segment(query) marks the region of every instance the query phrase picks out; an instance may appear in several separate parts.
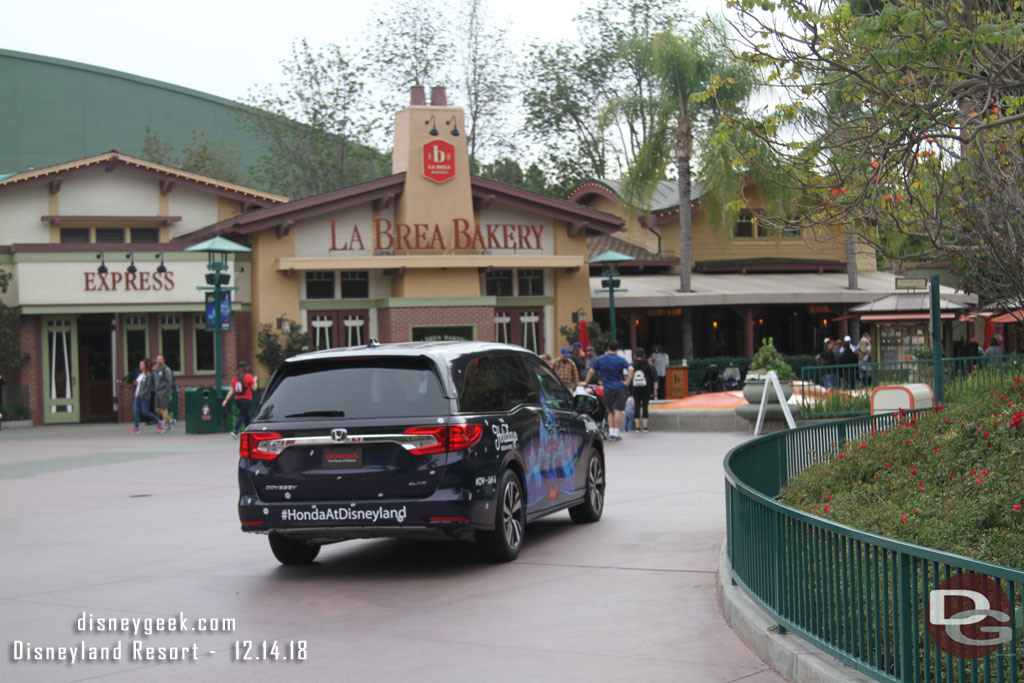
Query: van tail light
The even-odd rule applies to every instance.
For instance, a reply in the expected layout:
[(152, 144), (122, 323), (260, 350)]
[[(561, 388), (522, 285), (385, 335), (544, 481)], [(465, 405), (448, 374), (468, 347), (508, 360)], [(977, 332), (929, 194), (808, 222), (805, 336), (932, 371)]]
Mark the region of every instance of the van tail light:
[(240, 435), (240, 457), (263, 460), (275, 460), (285, 448), (285, 442), (280, 434), (271, 432), (244, 432)]
[(414, 455), (427, 455), (463, 450), (473, 445), (479, 441), (483, 432), (482, 424), (457, 424), (445, 426), (424, 426), (412, 427), (405, 430), (404, 434), (431, 436), (435, 442), (409, 449), (410, 453)]

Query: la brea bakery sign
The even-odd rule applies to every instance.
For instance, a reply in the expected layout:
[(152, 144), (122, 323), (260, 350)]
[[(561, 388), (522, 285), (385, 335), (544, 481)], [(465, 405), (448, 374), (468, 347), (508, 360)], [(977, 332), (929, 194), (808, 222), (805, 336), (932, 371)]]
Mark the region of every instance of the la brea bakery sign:
[(455, 218), (447, 225), (420, 223), (394, 223), (386, 218), (374, 218), (370, 227), (362, 228), (358, 225), (343, 226), (336, 220), (330, 220), (330, 252), (395, 250), (424, 251), (470, 250), (477, 251), (490, 250), (543, 251), (545, 224), (496, 223), (472, 225), (467, 219)]

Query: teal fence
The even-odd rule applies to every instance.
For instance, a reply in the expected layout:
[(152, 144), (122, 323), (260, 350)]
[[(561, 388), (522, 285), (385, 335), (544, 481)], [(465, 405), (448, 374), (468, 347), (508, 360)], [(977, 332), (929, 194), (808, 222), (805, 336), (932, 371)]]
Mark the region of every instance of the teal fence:
[[(801, 418), (809, 419), (870, 414), (870, 396), (873, 389), (879, 386), (910, 383), (924, 383), (933, 385), (934, 365), (932, 360), (868, 363), (863, 365), (803, 366), (800, 374), (803, 385)], [(1024, 355), (1007, 355), (993, 358), (978, 357), (942, 358), (945, 400), (949, 401), (972, 394), (1024, 372)]]
[[(813, 463), (831, 459), (845, 440), (891, 426), (896, 417), (885, 415), (808, 426), (763, 436), (733, 449), (725, 458), (728, 552), (733, 578), (785, 628), (796, 630), (826, 652), (879, 681), (923, 682), (958, 681), (1012, 683), (1024, 681), (1021, 602), (1024, 571), (973, 560), (859, 531), (782, 504), (775, 499), (788, 480)], [(1010, 599), (1009, 626), (1013, 639), (980, 659), (961, 659), (945, 653), (934, 643), (925, 626), (930, 593), (945, 578), (971, 572), (992, 578)]]

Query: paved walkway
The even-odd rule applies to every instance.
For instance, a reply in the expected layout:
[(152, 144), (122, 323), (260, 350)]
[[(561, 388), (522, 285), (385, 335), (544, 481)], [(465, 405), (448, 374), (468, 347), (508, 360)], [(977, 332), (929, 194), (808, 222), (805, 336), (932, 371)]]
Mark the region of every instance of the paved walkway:
[[(481, 563), (470, 544), (352, 541), (325, 548), (312, 568), (282, 568), (273, 559), (263, 538), (241, 534), (235, 514), (237, 442), (224, 435), (156, 434), (152, 426), (139, 435), (127, 435), (128, 425), (73, 425), (0, 431), (0, 534), (5, 549), (0, 564), (0, 640), (8, 654), (0, 660), (0, 681), (194, 681), (479, 681), (695, 681), (763, 683), (782, 680), (741, 643), (725, 623), (716, 601), (715, 575), (725, 528), (721, 462), (726, 451), (749, 437), (745, 434), (701, 433), (627, 434), (622, 442), (608, 445), (608, 505), (600, 524), (576, 526), (564, 512), (529, 526), (521, 558), (504, 566)], [(142, 636), (143, 645), (157, 647), (199, 645), (198, 663), (140, 661), (63, 663), (11, 661), (14, 640), (45, 646), (132, 643), (135, 636), (76, 631), (75, 622), (83, 612), (105, 617), (166, 617), (183, 611), (189, 617), (229, 617), (238, 620), (233, 632)], [(236, 642), (307, 643), (306, 662), (236, 661)]]

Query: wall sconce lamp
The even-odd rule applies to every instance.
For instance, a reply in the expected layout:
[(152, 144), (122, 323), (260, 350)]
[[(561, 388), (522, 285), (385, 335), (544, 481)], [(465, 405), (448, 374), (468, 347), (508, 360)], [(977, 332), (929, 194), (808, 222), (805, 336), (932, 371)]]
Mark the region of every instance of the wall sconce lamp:
[(425, 125), (427, 124), (431, 124), (431, 129), (428, 133), (432, 136), (438, 136), (439, 133), (436, 127), (436, 120), (435, 115), (431, 115), (431, 117), (425, 121)]
[(105, 263), (105, 253), (101, 251), (100, 253), (96, 255), (96, 258), (101, 260), (101, 264), (97, 269), (98, 274), (108, 274), (109, 270)]
[(291, 330), (290, 322), (286, 314), (282, 313), (282, 314), (276, 321), (277, 329), (286, 335), (290, 334)]
[(450, 133), (451, 135), (456, 137), (460, 135), (457, 125), (457, 116), (453, 114), (452, 119), (446, 120), (445, 124), (452, 126)]
[(136, 273), (137, 269), (134, 262), (134, 252), (132, 251), (125, 255), (126, 259), (130, 259), (131, 263), (127, 269), (127, 273), (132, 274)]
[(164, 256), (163, 251), (156, 255), (160, 258), (160, 265), (157, 267), (156, 272), (161, 273), (166, 273), (167, 269), (164, 262)]

